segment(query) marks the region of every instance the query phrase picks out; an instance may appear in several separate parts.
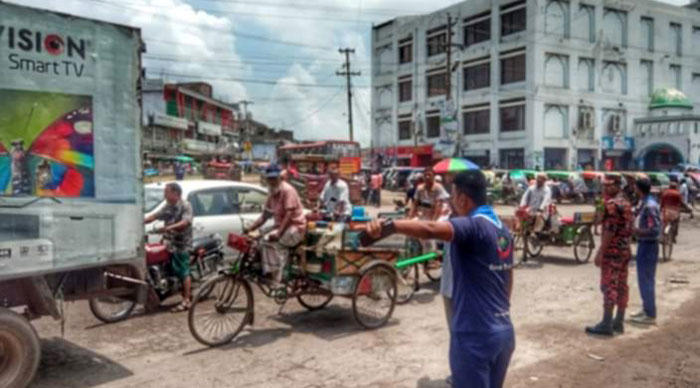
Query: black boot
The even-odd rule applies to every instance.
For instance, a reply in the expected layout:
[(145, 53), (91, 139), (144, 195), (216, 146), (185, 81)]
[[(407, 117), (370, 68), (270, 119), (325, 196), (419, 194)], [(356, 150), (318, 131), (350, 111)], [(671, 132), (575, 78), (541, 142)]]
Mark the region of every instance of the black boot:
[(623, 309), (618, 308), (617, 313), (614, 320), (613, 319), (612, 328), (615, 333), (622, 334), (624, 333), (624, 328), (625, 310)]
[(586, 333), (591, 334), (598, 335), (611, 336), (613, 335), (612, 318), (612, 308), (607, 308), (607, 306), (604, 310), (603, 320), (595, 326), (589, 326), (585, 328)]

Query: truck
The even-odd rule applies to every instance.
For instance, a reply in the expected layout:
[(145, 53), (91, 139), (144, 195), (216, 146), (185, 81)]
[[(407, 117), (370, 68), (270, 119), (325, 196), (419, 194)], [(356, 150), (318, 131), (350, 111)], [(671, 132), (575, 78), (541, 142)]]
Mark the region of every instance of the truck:
[[(142, 41), (140, 29), (7, 3), (0, 1), (0, 349), (0, 385), (11, 388), (28, 386), (38, 368), (41, 350), (38, 336), (30, 321), (43, 316), (61, 319), (63, 302), (115, 294), (125, 291), (109, 283), (104, 271), (124, 273), (131, 279), (144, 279), (143, 218), (143, 193), (140, 136), (141, 105), (140, 98)], [(130, 298), (142, 299), (146, 296), (142, 286), (128, 287)]]

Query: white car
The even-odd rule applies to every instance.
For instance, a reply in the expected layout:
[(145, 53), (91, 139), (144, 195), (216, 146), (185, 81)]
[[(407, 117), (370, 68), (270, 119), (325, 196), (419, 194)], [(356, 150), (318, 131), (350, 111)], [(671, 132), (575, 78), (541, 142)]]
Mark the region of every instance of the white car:
[[(194, 237), (206, 236), (216, 233), (226, 240), (229, 233), (241, 233), (244, 225), (247, 226), (251, 224), (260, 216), (263, 211), (267, 196), (267, 190), (256, 185), (232, 181), (214, 180), (186, 180), (176, 182), (182, 187), (182, 198), (188, 200), (192, 206), (193, 214), (193, 231)], [(144, 185), (145, 205), (144, 212), (147, 216), (161, 209), (165, 204), (163, 197), (164, 188), (168, 182), (158, 182)], [(154, 229), (162, 226), (162, 222), (158, 221), (146, 226), (146, 231), (150, 243), (160, 240), (159, 236), (148, 233)]]

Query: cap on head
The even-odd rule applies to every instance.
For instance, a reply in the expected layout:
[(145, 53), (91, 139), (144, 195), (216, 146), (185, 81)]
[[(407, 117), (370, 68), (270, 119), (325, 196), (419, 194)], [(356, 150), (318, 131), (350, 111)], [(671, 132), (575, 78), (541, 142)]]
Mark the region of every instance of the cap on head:
[(275, 164), (271, 164), (266, 167), (265, 172), (264, 174), (266, 178), (276, 178), (280, 177), (281, 173), (281, 169), (279, 165)]

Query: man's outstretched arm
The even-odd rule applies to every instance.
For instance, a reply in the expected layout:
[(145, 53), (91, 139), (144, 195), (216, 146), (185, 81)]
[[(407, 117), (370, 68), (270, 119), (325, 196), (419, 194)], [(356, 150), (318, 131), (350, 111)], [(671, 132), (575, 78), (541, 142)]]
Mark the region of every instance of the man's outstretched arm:
[[(454, 233), (451, 223), (444, 221), (430, 221), (408, 220), (396, 220), (393, 221), (396, 232), (405, 235), (421, 239), (435, 239), (445, 241), (452, 241)], [(367, 230), (371, 236), (378, 238), (382, 233), (382, 220), (374, 220), (368, 224)]]

